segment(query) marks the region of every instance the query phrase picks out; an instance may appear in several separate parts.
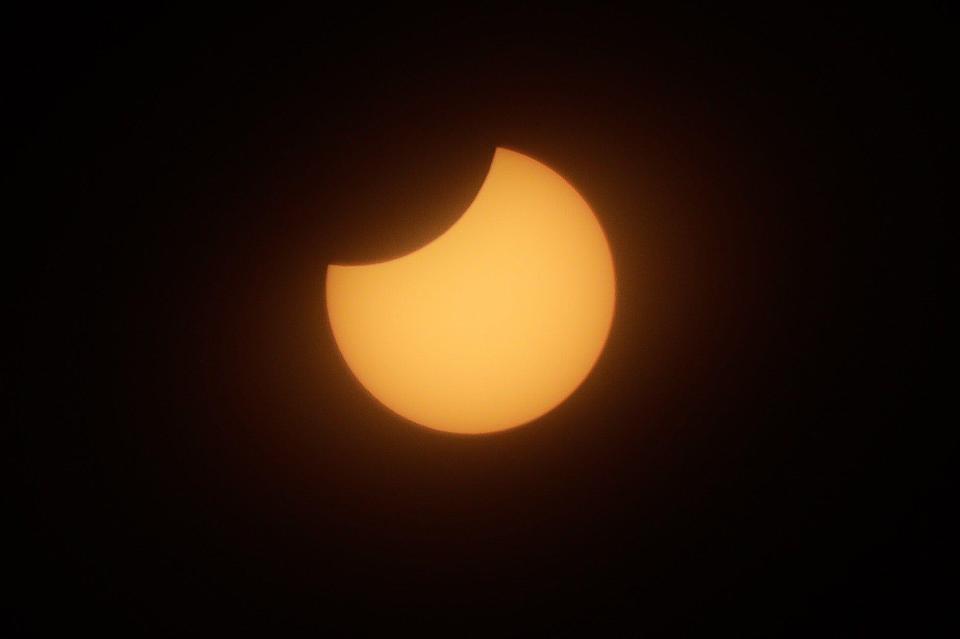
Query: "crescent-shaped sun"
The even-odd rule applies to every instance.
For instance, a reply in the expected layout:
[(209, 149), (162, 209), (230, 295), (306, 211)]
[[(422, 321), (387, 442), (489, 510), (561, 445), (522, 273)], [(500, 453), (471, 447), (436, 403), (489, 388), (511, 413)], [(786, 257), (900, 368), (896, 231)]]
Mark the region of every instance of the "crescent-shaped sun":
[(408, 255), (385, 262), (355, 266), (329, 265), (326, 278), (327, 309), (335, 341), (352, 373), (374, 397), (400, 416), (431, 429), (467, 434), (486, 433), (516, 427), (544, 415), (569, 397), (586, 378), (602, 351), (611, 326), (615, 303), (614, 263), (605, 234), (589, 205), (565, 179), (540, 162), (514, 151), (498, 147), (485, 180), (472, 204), (457, 222), (440, 237)]

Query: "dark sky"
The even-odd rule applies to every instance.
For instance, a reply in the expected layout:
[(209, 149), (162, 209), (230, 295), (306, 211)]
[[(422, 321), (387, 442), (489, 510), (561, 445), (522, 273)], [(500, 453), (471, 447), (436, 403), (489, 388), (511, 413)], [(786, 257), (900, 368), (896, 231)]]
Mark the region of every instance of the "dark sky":
[[(7, 307), (14, 320), (10, 461), (14, 491), (13, 594), (4, 601), (5, 637), (87, 627), (182, 634), (297, 628), (351, 635), (385, 624), (397, 633), (606, 636), (621, 625), (628, 635), (857, 636), (888, 630), (917, 635), (942, 631), (949, 594), (935, 586), (948, 569), (946, 468), (957, 441), (936, 409), (942, 393), (935, 360), (944, 352), (946, 260), (944, 141), (945, 10), (879, 14), (872, 10), (565, 14), (554, 8), (492, 12), (464, 8), (440, 13), (243, 14), (23, 13), (7, 22), (5, 96), (15, 168), (5, 179), (16, 205), (6, 215), (15, 285)], [(469, 205), (497, 145), (528, 152), (566, 176), (591, 204), (609, 236), (617, 270), (618, 305), (608, 346), (592, 375), (570, 400), (529, 426), (487, 437), (455, 437), (414, 427), (372, 401), (341, 361), (326, 324), (322, 280), (326, 263), (384, 259), (405, 253), (440, 234)]]

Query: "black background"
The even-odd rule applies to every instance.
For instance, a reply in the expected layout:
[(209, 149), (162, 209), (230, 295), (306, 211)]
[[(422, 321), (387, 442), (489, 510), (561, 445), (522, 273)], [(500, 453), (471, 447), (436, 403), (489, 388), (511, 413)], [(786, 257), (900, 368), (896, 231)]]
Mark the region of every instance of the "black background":
[[(942, 632), (949, 592), (936, 584), (949, 574), (945, 524), (949, 420), (934, 411), (941, 392), (934, 365), (945, 323), (944, 118), (936, 87), (945, 81), (945, 12), (803, 11), (562, 12), (558, 9), (461, 9), (441, 13), (367, 10), (301, 14), (29, 13), (8, 20), (6, 100), (14, 158), (6, 236), (16, 284), (8, 309), (20, 328), (10, 337), (15, 401), (9, 413), (16, 508), (6, 635), (85, 627), (188, 633), (303, 628), (353, 634), (379, 627), (433, 634), (573, 635), (734, 633), (743, 636), (855, 636), (884, 630)], [(609, 343), (594, 372), (571, 399), (531, 425), (488, 437), (455, 437), (412, 426), (372, 401), (341, 361), (329, 332), (322, 299), (325, 264), (386, 259), (407, 252), (443, 232), (470, 203), (498, 144), (532, 155), (567, 177), (592, 205), (609, 236), (617, 269), (619, 302)]]

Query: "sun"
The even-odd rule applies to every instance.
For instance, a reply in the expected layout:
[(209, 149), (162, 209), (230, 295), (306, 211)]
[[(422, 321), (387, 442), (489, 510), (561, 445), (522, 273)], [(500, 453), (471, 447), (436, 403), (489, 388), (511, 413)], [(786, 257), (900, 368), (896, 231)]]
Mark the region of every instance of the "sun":
[(569, 397), (588, 375), (604, 348), (615, 311), (615, 276), (612, 255), (600, 222), (582, 196), (562, 177), (542, 163), (515, 151), (498, 147), (485, 180), (471, 206), (451, 228), (429, 244), (403, 257), (375, 264), (353, 266), (329, 265), (326, 278), (327, 309), (335, 341), (349, 369), (374, 397), (398, 415), (428, 428), (463, 434), (487, 433), (516, 427), (544, 415)]

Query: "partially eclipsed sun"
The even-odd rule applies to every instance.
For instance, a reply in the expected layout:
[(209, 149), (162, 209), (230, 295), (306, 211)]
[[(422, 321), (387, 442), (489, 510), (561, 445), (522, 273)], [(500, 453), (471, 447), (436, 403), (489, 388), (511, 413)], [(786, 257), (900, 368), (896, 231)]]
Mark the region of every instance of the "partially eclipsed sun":
[(326, 278), (326, 301), (333, 334), (346, 363), (367, 390), (392, 411), (422, 426), (455, 433), (480, 434), (516, 427), (544, 415), (569, 397), (590, 373), (606, 342), (614, 313), (615, 281), (612, 256), (601, 226), (587, 203), (565, 179), (543, 164), (517, 152), (498, 147), (487, 176), (473, 203), (456, 223), (440, 237), (406, 256), (380, 263), (355, 266), (329, 265)]

